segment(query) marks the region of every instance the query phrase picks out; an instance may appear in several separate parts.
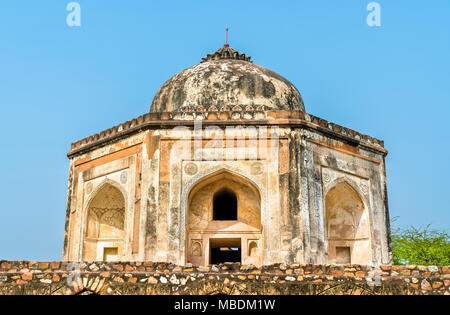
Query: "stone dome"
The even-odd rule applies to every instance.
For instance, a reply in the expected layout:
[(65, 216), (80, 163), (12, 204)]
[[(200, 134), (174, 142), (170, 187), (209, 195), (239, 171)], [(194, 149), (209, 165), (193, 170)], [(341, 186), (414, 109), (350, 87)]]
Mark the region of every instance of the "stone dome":
[(236, 51), (226, 44), (214, 53), (204, 57), (201, 63), (180, 72), (164, 83), (157, 93), (153, 100), (150, 111), (157, 112), (189, 111), (218, 110), (231, 110), (236, 106), (245, 109), (252, 108), (256, 110), (298, 110), (305, 111), (303, 100), (298, 90), (287, 80), (275, 72), (251, 62), (250, 57)]

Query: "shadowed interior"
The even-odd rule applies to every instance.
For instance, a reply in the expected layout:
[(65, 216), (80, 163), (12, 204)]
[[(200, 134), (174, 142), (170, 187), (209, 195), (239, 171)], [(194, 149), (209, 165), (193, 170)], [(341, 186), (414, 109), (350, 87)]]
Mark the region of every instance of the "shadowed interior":
[(214, 195), (213, 206), (213, 220), (237, 220), (238, 216), (237, 215), (237, 198), (235, 194), (230, 189), (224, 188), (219, 191)]
[(236, 262), (241, 263), (241, 239), (210, 239), (210, 264), (218, 264), (230, 262)]

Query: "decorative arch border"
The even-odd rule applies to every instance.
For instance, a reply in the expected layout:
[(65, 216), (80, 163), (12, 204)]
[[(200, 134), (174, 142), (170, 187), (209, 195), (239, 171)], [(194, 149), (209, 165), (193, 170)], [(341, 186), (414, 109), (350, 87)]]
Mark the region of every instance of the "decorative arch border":
[[(117, 290), (117, 285), (111, 281), (111, 280), (100, 275), (93, 274), (93, 275), (84, 276), (80, 275), (74, 282), (73, 285), (68, 285), (72, 293), (71, 295), (115, 295), (120, 294), (120, 290)], [(86, 285), (85, 286), (84, 281), (86, 281)]]
[(125, 206), (124, 213), (124, 234), (127, 235), (127, 227), (126, 222), (127, 218), (128, 202), (127, 193), (123, 187), (117, 182), (108, 178), (104, 178), (92, 191), (89, 195), (89, 197), (84, 201), (83, 206), (81, 222), (82, 222), (81, 226), (80, 237), (79, 257), (79, 261), (83, 260), (84, 241), (87, 224), (87, 218), (90, 204), (92, 201), (101, 190), (108, 185), (110, 185), (118, 189), (122, 193), (124, 200), (124, 208)]
[(205, 179), (211, 176), (222, 173), (228, 173), (240, 177), (254, 185), (259, 191), (261, 199), (261, 222), (263, 229), (262, 233), (263, 239), (266, 230), (265, 225), (266, 220), (262, 218), (268, 217), (267, 208), (267, 202), (268, 200), (267, 191), (262, 183), (255, 177), (249, 174), (243, 174), (239, 169), (228, 166), (223, 166), (213, 167), (203, 172), (198, 174), (189, 180), (187, 184), (182, 188), (180, 207), (180, 223), (178, 226), (178, 236), (180, 243), (179, 260), (183, 265), (186, 261), (186, 254), (188, 249), (186, 245), (186, 226), (187, 204), (187, 200), (191, 191), (194, 187)]
[(363, 203), (365, 208), (368, 209), (368, 205), (370, 204), (369, 200), (367, 198), (366, 194), (364, 194), (358, 185), (351, 179), (345, 176), (340, 176), (331, 182), (326, 184), (324, 188), (323, 193), (324, 198), (325, 198), (329, 191), (338, 185), (342, 183), (345, 183), (349, 185), (358, 195)]

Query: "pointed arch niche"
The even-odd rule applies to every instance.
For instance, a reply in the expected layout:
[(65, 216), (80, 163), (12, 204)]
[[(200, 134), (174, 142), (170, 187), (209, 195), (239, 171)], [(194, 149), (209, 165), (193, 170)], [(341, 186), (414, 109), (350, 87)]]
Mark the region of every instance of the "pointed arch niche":
[(91, 200), (88, 205), (83, 244), (83, 260), (88, 261), (118, 261), (123, 255), (124, 240), (125, 212), (125, 199), (123, 193), (112, 184), (106, 183), (97, 191)]
[(328, 248), (328, 254), (330, 263), (341, 264), (369, 264), (371, 260), (371, 253), (369, 235), (369, 227), (368, 212), (363, 200), (358, 192), (347, 182), (342, 180), (337, 182), (326, 194), (325, 198), (326, 214), (326, 221)]
[(227, 170), (222, 170), (202, 178), (193, 186), (188, 195), (187, 203), (186, 238), (187, 246), (186, 261), (198, 266), (202, 266), (229, 261), (260, 266), (263, 261), (262, 252), (261, 197), (261, 193), (256, 185), (249, 179)]

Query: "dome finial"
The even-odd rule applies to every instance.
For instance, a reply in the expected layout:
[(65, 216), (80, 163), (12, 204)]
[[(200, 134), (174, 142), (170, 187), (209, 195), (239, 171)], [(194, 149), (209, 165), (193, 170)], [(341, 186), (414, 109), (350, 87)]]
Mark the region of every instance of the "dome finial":
[(226, 41), (225, 46), (228, 46), (228, 33), (229, 29), (227, 25), (226, 30)]
[(229, 29), (227, 25), (226, 30), (226, 39), (225, 43), (223, 47), (218, 49), (217, 51), (202, 58), (202, 62), (221, 60), (227, 59), (232, 60), (237, 60), (251, 62), (251, 57), (237, 51), (229, 46), (228, 41), (228, 33)]

